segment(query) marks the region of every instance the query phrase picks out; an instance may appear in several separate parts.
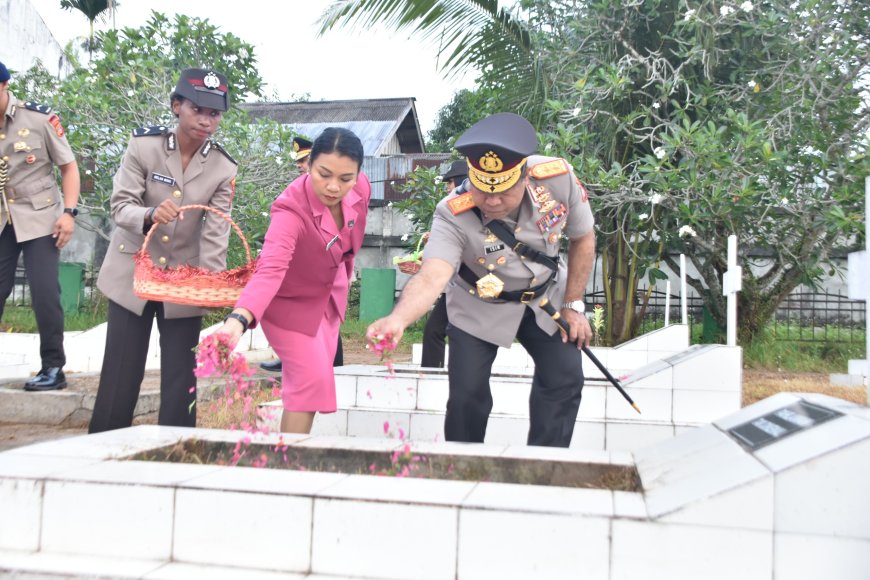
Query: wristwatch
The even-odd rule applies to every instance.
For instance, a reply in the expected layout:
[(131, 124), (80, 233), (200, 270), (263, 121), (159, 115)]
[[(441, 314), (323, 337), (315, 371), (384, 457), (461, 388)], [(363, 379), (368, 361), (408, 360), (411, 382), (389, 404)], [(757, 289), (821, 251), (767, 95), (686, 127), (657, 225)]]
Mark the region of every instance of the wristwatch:
[(234, 319), (241, 323), (243, 329), (243, 333), (247, 331), (249, 326), (249, 322), (245, 316), (239, 313), (234, 312), (230, 312), (224, 319), (224, 323), (230, 319)]
[(562, 309), (570, 309), (575, 311), (581, 313), (585, 312), (585, 304), (582, 300), (578, 300), (562, 303)]
[(64, 208), (63, 212), (67, 214), (70, 214), (74, 219), (79, 214), (79, 210), (78, 209), (73, 207), (74, 208)]

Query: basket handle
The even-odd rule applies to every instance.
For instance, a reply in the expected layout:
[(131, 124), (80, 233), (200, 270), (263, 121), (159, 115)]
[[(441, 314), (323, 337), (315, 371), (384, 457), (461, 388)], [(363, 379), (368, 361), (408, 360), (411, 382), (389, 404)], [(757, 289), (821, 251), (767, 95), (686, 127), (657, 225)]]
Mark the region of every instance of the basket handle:
[[(226, 213), (211, 207), (199, 204), (191, 204), (182, 206), (178, 208), (180, 212), (190, 209), (202, 209), (217, 214), (230, 224), (240, 238), (245, 248), (247, 263), (252, 262), (252, 257), (250, 248), (245, 236), (241, 230), (233, 220)], [(147, 246), (156, 230), (160, 224), (154, 222), (145, 237), (141, 250), (144, 255), (148, 255)]]

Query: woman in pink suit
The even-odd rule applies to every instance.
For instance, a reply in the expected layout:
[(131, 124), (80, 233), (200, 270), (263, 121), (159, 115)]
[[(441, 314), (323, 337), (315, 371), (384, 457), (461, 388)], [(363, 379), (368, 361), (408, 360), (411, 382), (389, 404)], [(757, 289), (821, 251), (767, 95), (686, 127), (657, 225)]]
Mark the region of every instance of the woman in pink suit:
[(282, 395), (284, 410), (280, 426), (283, 432), (309, 433), (316, 412), (336, 412), (336, 398), (333, 365), (339, 327), (345, 316), (349, 283), (353, 271), (354, 259), (362, 244), (371, 190), (368, 179), (360, 170), (363, 160), (363, 146), (355, 134), (343, 128), (327, 128), (314, 142), (310, 156), (310, 172), (293, 181), (272, 205), (270, 223), (255, 273), (220, 329), (236, 342), (250, 325), (262, 324), (265, 335), (282, 362)]

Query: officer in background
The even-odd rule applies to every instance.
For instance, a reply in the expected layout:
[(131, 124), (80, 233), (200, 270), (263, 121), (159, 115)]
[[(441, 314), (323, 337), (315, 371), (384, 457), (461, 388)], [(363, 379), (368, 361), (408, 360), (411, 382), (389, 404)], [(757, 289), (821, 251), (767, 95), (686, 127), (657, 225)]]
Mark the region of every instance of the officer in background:
[(300, 174), (307, 174), (309, 171), (310, 154), (313, 146), (313, 142), (305, 138), (297, 136), (293, 140), (293, 156)]
[[(297, 136), (293, 138), (293, 156), (300, 174), (307, 174), (309, 171), (310, 154), (313, 146), (313, 142), (305, 138)], [(265, 370), (273, 372), (281, 372), (283, 368), (281, 360), (276, 358), (272, 360), (260, 363), (260, 367)], [(339, 335), (336, 352), (333, 363), (333, 367), (343, 366), (343, 347), (340, 333)]]
[[(422, 346), (421, 367), (443, 368), (445, 360), (445, 341), (447, 334), (448, 319), (447, 314), (446, 297), (443, 292), (437, 300), (424, 326)], [(461, 185), (467, 177), (467, 162), (463, 159), (453, 162), (448, 170), (442, 177), (446, 190), (448, 194)], [(428, 238), (429, 233), (423, 234)]]
[[(40, 337), (41, 370), (35, 377), (26, 382), (24, 390), (37, 391), (61, 389), (67, 385), (64, 375), (65, 355), (63, 344), (64, 318), (60, 297), (58, 274), (60, 250), (69, 242), (74, 232), (80, 188), (79, 170), (59, 117), (47, 106), (17, 100), (9, 90), (10, 72), (0, 63), (0, 158), (0, 309), (1, 320), (6, 300), (12, 291), (19, 254), (23, 253), (25, 269)], [(60, 169), (62, 194), (58, 190), (54, 169), (55, 164)]]
[[(508, 348), (516, 337), (536, 363), (530, 399), (529, 445), (568, 447), (570, 443), (579, 407), (583, 382), (580, 347), (589, 343), (592, 333), (581, 302), (594, 259), (594, 222), (585, 191), (564, 159), (531, 155), (538, 149), (534, 128), (523, 118), (511, 113), (497, 113), (475, 124), (458, 139), (455, 146), (468, 160), (468, 191), (459, 188), (438, 204), (420, 272), (408, 282), (392, 314), (369, 325), (367, 335), (371, 341), (389, 337), (398, 342), (406, 327), (423, 315), (447, 286), (449, 354), (449, 394), (445, 423), (445, 439), (452, 441), (483, 442), (492, 405), (489, 376), (499, 346)], [(561, 306), (560, 313), (571, 329), (567, 337), (540, 306), (542, 298)], [(560, 237), (569, 238), (567, 258), (560, 257)]]
[(207, 69), (184, 69), (170, 98), (172, 110), (178, 121), (176, 127), (156, 126), (135, 129), (112, 185), (111, 212), (115, 227), (97, 282), (98, 288), (109, 299), (106, 347), (89, 433), (95, 433), (130, 426), (143, 378), (151, 331), (155, 317), (160, 334), (161, 360), (161, 395), (158, 424), (193, 427), (196, 423), (195, 353), (205, 309), (171, 302), (147, 301), (136, 296), (133, 286), (136, 254), (153, 224), (158, 226), (147, 248), (153, 262), (161, 267), (193, 266), (213, 271), (225, 270), (230, 225), (215, 213), (194, 209), (178, 212), (181, 205), (206, 205), (229, 215), (235, 190), (237, 164), (212, 138), (229, 106), (229, 87), (224, 75)]

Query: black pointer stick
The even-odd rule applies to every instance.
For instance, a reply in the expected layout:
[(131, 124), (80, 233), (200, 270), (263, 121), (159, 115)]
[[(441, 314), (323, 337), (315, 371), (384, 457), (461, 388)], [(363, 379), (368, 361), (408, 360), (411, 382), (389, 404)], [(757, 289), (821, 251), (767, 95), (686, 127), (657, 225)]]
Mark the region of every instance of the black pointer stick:
[[(582, 345), (582, 350), (611, 383), (622, 395), (633, 408), (640, 414), (641, 411), (636, 403), (630, 397), (619, 383), (592, 352), (588, 347)], [(570, 337), (570, 328), (568, 324), (555, 309), (545, 296), (539, 303), (539, 307), (542, 308)]]

